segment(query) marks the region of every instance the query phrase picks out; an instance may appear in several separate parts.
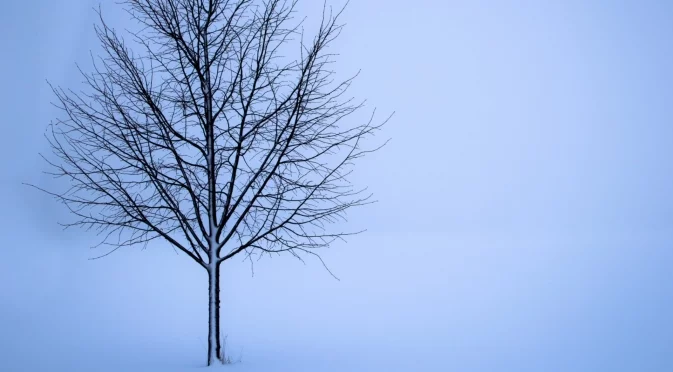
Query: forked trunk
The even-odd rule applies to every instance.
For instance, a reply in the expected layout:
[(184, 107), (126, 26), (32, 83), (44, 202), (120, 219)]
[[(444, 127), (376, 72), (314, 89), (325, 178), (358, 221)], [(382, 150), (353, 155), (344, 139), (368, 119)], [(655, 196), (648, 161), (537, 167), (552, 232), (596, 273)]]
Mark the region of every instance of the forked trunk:
[(209, 283), (209, 320), (208, 343), (208, 364), (209, 366), (222, 361), (220, 330), (220, 295), (219, 272), (219, 264), (216, 264), (208, 269)]

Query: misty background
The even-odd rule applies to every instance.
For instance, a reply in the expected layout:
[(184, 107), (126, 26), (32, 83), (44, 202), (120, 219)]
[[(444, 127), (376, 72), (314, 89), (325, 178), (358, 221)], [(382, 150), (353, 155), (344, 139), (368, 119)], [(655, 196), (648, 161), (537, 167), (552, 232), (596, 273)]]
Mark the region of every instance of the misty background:
[[(351, 1), (342, 20), (348, 24), (331, 49), (339, 55), (335, 69), (342, 79), (362, 70), (350, 93), (368, 100), (368, 109), (376, 108), (380, 118), (396, 113), (377, 140), (393, 139), (384, 149), (361, 160), (352, 179), (357, 186), (369, 186), (379, 203), (352, 211), (343, 227), (366, 228), (366, 232), (321, 253), (338, 282), (317, 261), (308, 257), (306, 265), (290, 257), (265, 258), (253, 265), (236, 258), (222, 265), (222, 317), (229, 355), (244, 362), (231, 369), (277, 371), (376, 370), (452, 371), (673, 371), (673, 156), (673, 2), (663, 1), (458, 1), (411, 1)], [(205, 365), (207, 322), (207, 273), (166, 244), (154, 241), (146, 250), (128, 247), (100, 260), (88, 260), (105, 252), (87, 249), (98, 241), (94, 235), (81, 230), (62, 230), (56, 222), (69, 220), (68, 209), (21, 182), (56, 186), (38, 152), (49, 152), (43, 133), (57, 113), (46, 79), (65, 88), (81, 88), (76, 62), (86, 71), (99, 50), (93, 29), (98, 1), (5, 1), (0, 7), (0, 120), (2, 127), (0, 157), (0, 370), (92, 371), (97, 364), (125, 370), (150, 365), (161, 371)], [(133, 24), (117, 4), (103, 2), (105, 21), (119, 29)], [(301, 1), (298, 13), (316, 22), (323, 2)]]

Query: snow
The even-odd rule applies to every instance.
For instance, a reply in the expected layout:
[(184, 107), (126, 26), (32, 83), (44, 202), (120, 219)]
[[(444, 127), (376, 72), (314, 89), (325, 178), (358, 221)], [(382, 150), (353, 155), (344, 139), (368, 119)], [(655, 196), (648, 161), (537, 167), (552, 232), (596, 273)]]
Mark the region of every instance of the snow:
[[(652, 280), (668, 270), (671, 254), (665, 237), (601, 238), (622, 256), (609, 258), (590, 250), (601, 240), (588, 238), (574, 246), (550, 240), (470, 237), (444, 238), (444, 259), (430, 259), (441, 236), (392, 234), (358, 238), (325, 253), (325, 258), (342, 281), (336, 281), (316, 262), (309, 261), (306, 266), (291, 258), (266, 259), (256, 263), (254, 278), (247, 262), (232, 261), (222, 265), (223, 332), (228, 336), (227, 350), (232, 359), (243, 361), (221, 369), (245, 372), (296, 371), (450, 371), (473, 372), (510, 371), (638, 371), (643, 362), (647, 371), (665, 371), (667, 358), (655, 357), (666, 352), (669, 323), (664, 322), (671, 303), (662, 294), (671, 289), (671, 283), (658, 283), (655, 291)], [(86, 249), (48, 249), (47, 241), (38, 241), (33, 248), (40, 254), (30, 261), (18, 260), (26, 251), (10, 247), (1, 252), (0, 371), (145, 371), (197, 371), (205, 369), (207, 326), (207, 274), (186, 257), (159, 246), (145, 250), (123, 250), (98, 261), (86, 261)], [(635, 343), (645, 343), (648, 347), (634, 348)]]
[[(183, 255), (177, 255), (162, 245), (145, 250), (122, 250), (101, 260), (88, 261), (90, 252), (85, 249), (66, 249), (62, 244), (52, 249), (46, 242), (37, 242), (33, 248), (40, 254), (29, 262), (17, 260), (26, 252), (12, 247), (1, 252), (0, 275), (3, 297), (0, 313), (0, 371), (196, 371), (205, 369), (206, 355), (208, 284), (206, 272)], [(396, 336), (387, 341), (363, 332), (381, 332), (382, 318), (365, 320), (371, 327), (378, 323), (377, 329), (362, 329), (364, 318), (381, 317), (368, 309), (356, 310), (357, 302), (363, 300), (362, 293), (347, 294), (355, 286), (374, 288), (355, 283), (351, 275), (344, 275), (338, 283), (315, 261), (305, 266), (294, 259), (274, 258), (256, 263), (254, 278), (247, 262), (235, 261), (222, 265), (223, 331), (228, 334), (227, 351), (234, 364), (218, 368), (236, 371), (365, 371), (388, 365), (387, 370), (396, 371), (395, 364), (412, 363), (412, 359), (397, 361), (386, 349), (398, 342)], [(345, 245), (340, 248), (344, 256), (351, 250)], [(336, 249), (325, 257), (338, 258)], [(80, 242), (70, 242), (77, 247)]]

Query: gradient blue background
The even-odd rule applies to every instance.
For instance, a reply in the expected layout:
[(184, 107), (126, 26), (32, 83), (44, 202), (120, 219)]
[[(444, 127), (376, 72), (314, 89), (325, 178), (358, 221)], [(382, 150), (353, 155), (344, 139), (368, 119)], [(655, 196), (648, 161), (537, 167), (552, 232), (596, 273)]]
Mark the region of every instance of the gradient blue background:
[[(454, 371), (665, 372), (673, 368), (673, 1), (388, 1), (352, 1), (344, 17), (348, 25), (332, 50), (341, 54), (336, 68), (343, 77), (363, 69), (352, 92), (383, 114), (397, 111), (381, 139), (393, 137), (389, 146), (361, 162), (353, 181), (374, 191), (380, 203), (351, 213), (350, 224), (369, 230), (322, 255), (341, 281), (334, 281), (314, 259), (306, 266), (290, 258), (264, 259), (255, 265), (253, 278), (249, 263), (232, 260), (223, 266), (223, 324), (234, 359), (241, 354), (244, 362), (232, 369), (251, 371)], [(87, 250), (96, 238), (82, 231), (62, 231), (55, 222), (69, 218), (63, 207), (20, 183), (52, 184), (37, 153), (48, 150), (42, 134), (55, 113), (46, 81), (77, 89), (81, 80), (73, 63), (89, 68), (89, 52), (99, 50), (92, 29), (95, 1), (5, 1), (0, 7), (0, 99), (2, 130), (0, 155), (0, 371), (178, 370), (202, 366), (206, 355), (206, 274), (161, 242), (143, 251), (126, 248), (102, 260), (88, 261), (99, 252)], [(129, 26), (128, 17), (110, 2), (102, 7), (111, 25)], [(314, 21), (323, 3), (305, 0), (299, 9)]]

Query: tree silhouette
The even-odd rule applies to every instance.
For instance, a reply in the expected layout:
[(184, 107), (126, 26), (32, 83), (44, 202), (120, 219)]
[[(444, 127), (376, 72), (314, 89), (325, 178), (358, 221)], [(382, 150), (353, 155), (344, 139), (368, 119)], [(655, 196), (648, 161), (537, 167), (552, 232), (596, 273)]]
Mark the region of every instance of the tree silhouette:
[(364, 105), (344, 96), (353, 78), (335, 82), (327, 46), (338, 36), (343, 26), (337, 23), (340, 13), (325, 7), (316, 34), (309, 39), (303, 34), (302, 23), (293, 21), (297, 1), (267, 0), (126, 0), (127, 11), (143, 27), (136, 33), (129, 33), (129, 43), (102, 19), (95, 29), (104, 52), (94, 60), (91, 72), (82, 72), (85, 88), (80, 92), (52, 87), (63, 115), (50, 125), (47, 137), (55, 156), (47, 159), (54, 175), (69, 180), (69, 188), (62, 192), (46, 191), (65, 204), (77, 218), (65, 226), (79, 226), (100, 231), (109, 253), (121, 247), (146, 244), (158, 238), (167, 241), (206, 270), (209, 284), (208, 364), (225, 360), (220, 346), (220, 264), (237, 255), (248, 257), (285, 252), (301, 259), (304, 254), (318, 256), (316, 250), (354, 232), (331, 232), (327, 225), (344, 218), (348, 208), (371, 203), (371, 195), (347, 182), (354, 160), (377, 148), (363, 149), (362, 140), (378, 131), (387, 119), (375, 125), (371, 119), (359, 124), (345, 125), (344, 120)]

